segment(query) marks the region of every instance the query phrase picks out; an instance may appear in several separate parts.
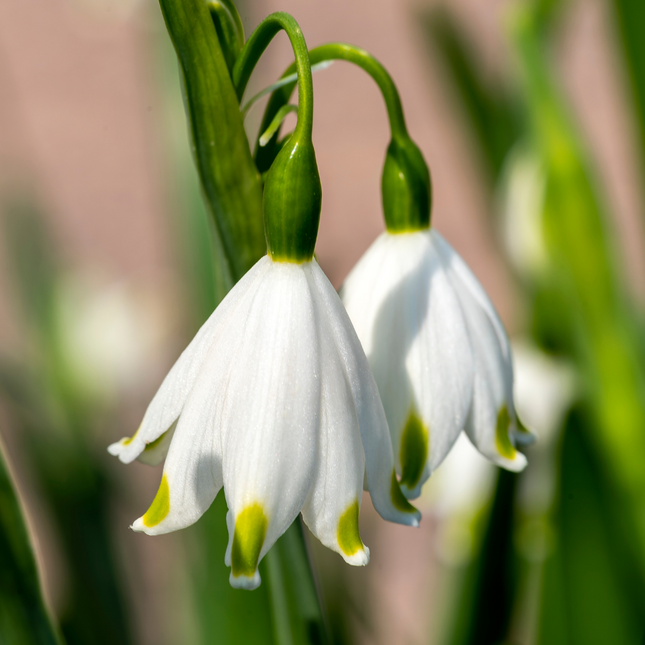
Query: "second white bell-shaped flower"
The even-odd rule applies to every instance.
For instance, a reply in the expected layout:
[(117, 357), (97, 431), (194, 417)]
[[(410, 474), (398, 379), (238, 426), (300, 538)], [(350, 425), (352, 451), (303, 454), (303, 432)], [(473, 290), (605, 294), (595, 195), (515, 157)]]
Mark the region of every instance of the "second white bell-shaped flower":
[(513, 376), (510, 346), (504, 327), (486, 293), (465, 263), (440, 234), (430, 227), (430, 182), (427, 167), (419, 151), (409, 139), (401, 141), (394, 139), (388, 150), (382, 184), (387, 231), (374, 242), (346, 279), (341, 295), (370, 362), (380, 392), (387, 417), (402, 491), (411, 500), (419, 495), (423, 484), (444, 459), (463, 429), (482, 454), (506, 469), (521, 470), (526, 464), (526, 457), (516, 450), (516, 442), (530, 436), (518, 424), (513, 401)]

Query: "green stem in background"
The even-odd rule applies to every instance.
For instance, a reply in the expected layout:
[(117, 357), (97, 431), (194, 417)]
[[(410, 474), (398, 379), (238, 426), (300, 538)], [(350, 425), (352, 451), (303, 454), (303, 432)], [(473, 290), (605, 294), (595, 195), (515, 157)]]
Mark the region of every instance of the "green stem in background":
[[(334, 60), (344, 60), (357, 66), (370, 75), (381, 91), (386, 106), (391, 133), (391, 140), (387, 151), (382, 180), (383, 207), (387, 228), (392, 233), (396, 233), (427, 229), (430, 225), (431, 185), (428, 167), (420, 151), (408, 134), (399, 93), (391, 77), (381, 63), (365, 50), (345, 43), (330, 43), (311, 50), (309, 54), (312, 65)], [(273, 94), (267, 106), (260, 130), (262, 134), (268, 129), (279, 111), (289, 101), (295, 82), (282, 87)], [(278, 142), (279, 130), (265, 146), (256, 146), (255, 161), (260, 172), (267, 171), (281, 148)], [(285, 72), (283, 76), (292, 74), (296, 64), (292, 64)]]
[(543, 215), (543, 234), (551, 265), (551, 275), (545, 279), (543, 309), (560, 313), (551, 325), (550, 334), (559, 341), (559, 349), (571, 355), (579, 366), (585, 389), (585, 403), (597, 421), (589, 428), (594, 445), (602, 456), (608, 479), (619, 493), (616, 501), (633, 520), (637, 559), (641, 574), (645, 576), (645, 435), (645, 369), (642, 358), (642, 342), (637, 320), (620, 285), (617, 259), (613, 251), (606, 215), (597, 194), (597, 188), (570, 121), (549, 71), (542, 41), (529, 5), (517, 5), (509, 23), (512, 42), (518, 57), (526, 99), (525, 106), (536, 148), (540, 153), (546, 174), (546, 184)]
[(31, 541), (23, 513), (4, 454), (4, 448), (0, 440), (0, 642), (15, 645), (61, 645), (62, 641), (56, 630), (43, 600), (38, 572)]
[(262, 219), (262, 192), (260, 178), (252, 160), (237, 99), (223, 52), (211, 16), (204, 0), (160, 0), (161, 9), (180, 64), (184, 83), (186, 109), (193, 143), (193, 151), (203, 190), (219, 236), (231, 285), (239, 279), (266, 251)]
[(290, 40), (296, 60), (294, 67), (298, 77), (298, 120), (294, 134), (300, 139), (304, 138), (311, 139), (313, 124), (313, 86), (309, 53), (301, 29), (293, 17), (283, 12), (277, 12), (267, 17), (260, 23), (243, 48), (235, 64), (233, 71), (233, 80), (240, 102), (252, 72), (260, 58), (275, 35), (282, 29), (286, 32)]
[(620, 31), (625, 61), (630, 74), (633, 93), (635, 114), (637, 118), (640, 132), (641, 151), (640, 149), (641, 169), (645, 169), (645, 40), (643, 36), (643, 27), (645, 23), (645, 3), (641, 0), (613, 0), (614, 10), (616, 18)]
[(454, 627), (449, 640), (449, 645), (491, 645), (506, 642), (516, 591), (516, 582), (513, 574), (516, 563), (513, 548), (514, 499), (517, 487), (518, 474), (498, 468), (498, 476), (493, 503), (483, 536), (481, 547), (475, 558), (469, 565), (466, 571), (454, 622)]

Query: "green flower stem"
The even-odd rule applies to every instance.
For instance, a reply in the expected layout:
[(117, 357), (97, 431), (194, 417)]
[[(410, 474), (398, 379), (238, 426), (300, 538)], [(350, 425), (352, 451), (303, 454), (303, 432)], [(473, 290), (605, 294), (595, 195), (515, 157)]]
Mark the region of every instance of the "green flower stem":
[[(408, 134), (399, 93), (391, 77), (381, 63), (365, 50), (343, 43), (331, 43), (312, 49), (309, 53), (311, 64), (315, 65), (327, 61), (342, 60), (355, 64), (370, 75), (379, 87), (386, 106), (391, 133), (391, 139), (387, 152), (382, 178), (382, 192), (384, 215), (388, 231), (392, 233), (407, 232), (426, 229), (430, 226), (431, 186), (429, 170), (421, 152)], [(268, 104), (260, 130), (260, 134), (267, 131), (284, 105), (288, 103), (295, 84), (291, 82), (274, 92)], [(272, 164), (281, 147), (278, 141), (279, 130), (276, 131), (271, 140), (264, 146), (257, 145), (255, 155), (256, 165), (260, 172), (265, 172)], [(286, 70), (284, 77), (293, 74), (295, 63)]]
[(526, 112), (536, 146), (547, 174), (543, 215), (543, 233), (551, 264), (551, 275), (544, 278), (543, 312), (558, 312), (552, 321), (544, 316), (546, 338), (552, 342), (556, 339), (560, 347), (575, 359), (584, 378), (585, 400), (597, 420), (591, 427), (595, 444), (604, 456), (603, 462), (617, 492), (617, 503), (624, 504), (631, 513), (638, 543), (641, 575), (645, 574), (645, 436), (645, 371), (642, 358), (642, 331), (623, 291), (611, 240), (607, 217), (597, 193), (597, 187), (569, 117), (550, 74), (538, 27), (529, 5), (518, 5), (508, 21), (509, 31), (519, 64), (526, 101)]
[(159, 0), (163, 15), (180, 63), (184, 81), (185, 101), (195, 159), (206, 200), (214, 220), (226, 261), (226, 269), (233, 285), (266, 251), (262, 219), (262, 191), (260, 177), (252, 160), (237, 99), (223, 52), (207, 4), (202, 0)]
[[(343, 60), (353, 63), (368, 73), (376, 82), (384, 98), (391, 130), (392, 138), (408, 138), (402, 106), (398, 91), (392, 79), (381, 63), (366, 51), (348, 44), (340, 43), (331, 43), (312, 49), (309, 53), (309, 59), (312, 66), (328, 61)], [(267, 106), (260, 129), (260, 133), (265, 132), (283, 105), (287, 104), (296, 85), (295, 81), (285, 85), (274, 92)], [(266, 171), (277, 153), (277, 132), (271, 145), (261, 149), (256, 149), (256, 162), (261, 173)], [(283, 74), (283, 78), (292, 75), (296, 69), (295, 61)]]
[(297, 71), (299, 81), (298, 86), (298, 119), (294, 133), (300, 141), (311, 140), (313, 124), (313, 86), (310, 59), (305, 40), (299, 25), (293, 17), (283, 12), (275, 12), (261, 22), (249, 39), (240, 53), (233, 69), (233, 80), (240, 102), (252, 72), (260, 58), (275, 35), (282, 29), (286, 32), (290, 40), (296, 60), (293, 71)]

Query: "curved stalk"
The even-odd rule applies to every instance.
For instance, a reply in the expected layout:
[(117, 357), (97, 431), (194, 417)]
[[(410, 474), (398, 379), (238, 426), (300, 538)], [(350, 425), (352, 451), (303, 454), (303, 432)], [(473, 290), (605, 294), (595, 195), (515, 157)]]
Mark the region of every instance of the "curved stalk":
[(286, 32), (290, 40), (296, 60), (290, 73), (297, 72), (298, 78), (298, 119), (294, 133), (299, 137), (311, 138), (313, 123), (313, 85), (309, 52), (302, 32), (296, 20), (289, 14), (282, 12), (275, 12), (261, 22), (248, 40), (240, 53), (233, 69), (232, 79), (240, 101), (253, 70), (260, 58), (275, 35), (282, 29)]
[[(355, 64), (371, 76), (381, 91), (386, 107), (391, 131), (392, 139), (399, 139), (408, 138), (402, 106), (398, 91), (390, 75), (381, 63), (368, 52), (362, 49), (346, 43), (330, 43), (312, 49), (309, 53), (309, 59), (312, 66), (329, 61), (342, 60)], [(266, 131), (280, 109), (288, 103), (297, 81), (295, 81), (285, 85), (274, 92), (267, 106), (260, 130), (260, 134)], [(262, 148), (258, 146), (255, 151), (256, 163), (260, 172), (266, 172), (277, 152), (276, 145), (278, 132), (268, 146)], [(292, 63), (283, 74), (283, 79), (293, 74), (296, 68), (296, 63)]]

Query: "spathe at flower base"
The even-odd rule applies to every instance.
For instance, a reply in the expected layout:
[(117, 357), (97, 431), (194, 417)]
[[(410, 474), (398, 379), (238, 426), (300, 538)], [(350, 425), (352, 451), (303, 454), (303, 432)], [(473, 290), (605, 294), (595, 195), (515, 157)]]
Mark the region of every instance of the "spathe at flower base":
[(512, 394), (513, 374), (509, 341), (502, 324), (485, 292), (468, 267), (441, 235), (432, 228), (409, 232), (383, 233), (368, 250), (347, 278), (340, 294), (365, 350), (379, 388), (391, 432), (397, 471), (401, 478), (401, 490), (411, 500), (419, 495), (423, 484), (444, 459), (463, 428), (481, 453), (502, 467), (517, 471), (525, 467), (526, 459), (515, 446), (532, 437), (518, 425)]
[(398, 487), (386, 418), (367, 360), (341, 301), (314, 259), (304, 263), (276, 262), (265, 256), (243, 277), (214, 312), (173, 367), (151, 403), (135, 436), (112, 445), (108, 450), (126, 464), (136, 459), (160, 463), (167, 452), (161, 486), (149, 510), (131, 528), (153, 535), (184, 528), (198, 520), (223, 486), (228, 506), (229, 541), (226, 556), (232, 586), (253, 589), (261, 583), (256, 565), (300, 512), (312, 533), (351, 564), (366, 565), (370, 556), (359, 535), (358, 520), (364, 481), (376, 509), (385, 519), (416, 526), (421, 516), (405, 499)]

